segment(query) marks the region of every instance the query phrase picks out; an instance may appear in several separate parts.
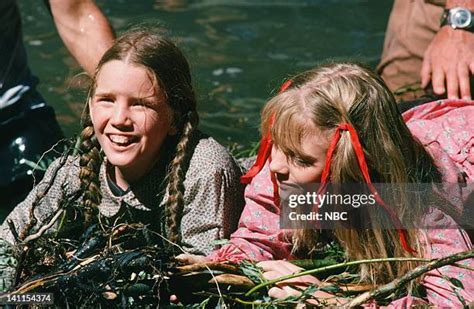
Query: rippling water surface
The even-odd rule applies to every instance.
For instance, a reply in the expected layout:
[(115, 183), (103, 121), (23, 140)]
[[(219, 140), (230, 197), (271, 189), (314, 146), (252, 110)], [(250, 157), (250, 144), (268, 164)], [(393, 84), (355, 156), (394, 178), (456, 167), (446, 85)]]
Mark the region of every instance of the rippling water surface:
[[(128, 0), (97, 1), (118, 33), (137, 23), (144, 22), (159, 22), (185, 52), (193, 70), (194, 82), (198, 95), (202, 129), (226, 145), (237, 149), (247, 147), (258, 139), (259, 112), (264, 103), (275, 91), (286, 77), (314, 66), (320, 61), (328, 58), (353, 59), (375, 66), (381, 52), (385, 28), (392, 1), (376, 0), (250, 1), (227, 0), (176, 1)], [(24, 22), (24, 35), (32, 69), (41, 80), (40, 90), (50, 104), (55, 107), (61, 125), (68, 136), (78, 133), (80, 128), (79, 119), (82, 110), (85, 94), (79, 85), (84, 84), (83, 78), (77, 76), (81, 71), (69, 55), (58, 36), (48, 12), (39, 0), (19, 0)]]

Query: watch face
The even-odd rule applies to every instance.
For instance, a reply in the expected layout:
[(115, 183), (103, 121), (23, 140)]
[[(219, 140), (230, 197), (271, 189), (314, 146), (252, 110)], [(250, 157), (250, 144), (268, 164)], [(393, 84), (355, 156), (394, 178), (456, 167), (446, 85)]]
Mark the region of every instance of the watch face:
[(451, 22), (453, 27), (458, 28), (464, 28), (470, 25), (471, 21), (471, 12), (465, 9), (460, 8), (453, 12), (452, 11)]

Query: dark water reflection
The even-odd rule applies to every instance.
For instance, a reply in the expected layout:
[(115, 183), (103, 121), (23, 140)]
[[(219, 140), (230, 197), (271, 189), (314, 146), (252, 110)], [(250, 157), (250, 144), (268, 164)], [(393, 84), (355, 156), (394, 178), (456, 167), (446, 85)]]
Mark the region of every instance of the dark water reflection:
[[(115, 1), (97, 1), (119, 33), (131, 25), (143, 22), (160, 22), (185, 52), (191, 64), (199, 100), (202, 130), (214, 136), (223, 144), (246, 146), (258, 139), (259, 112), (266, 99), (278, 88), (284, 78), (292, 74), (312, 67), (318, 62), (327, 58), (354, 59), (375, 66), (381, 51), (386, 21), (393, 1), (369, 0), (256, 1), (220, 0), (184, 1), (117, 0)], [(55, 31), (53, 24), (41, 0), (19, 0), (23, 15), (25, 39), (32, 69), (41, 80), (40, 90), (50, 104), (55, 107), (61, 124), (69, 137), (80, 129), (79, 119), (85, 94), (78, 86), (82, 79), (75, 76), (81, 71), (68, 54)]]

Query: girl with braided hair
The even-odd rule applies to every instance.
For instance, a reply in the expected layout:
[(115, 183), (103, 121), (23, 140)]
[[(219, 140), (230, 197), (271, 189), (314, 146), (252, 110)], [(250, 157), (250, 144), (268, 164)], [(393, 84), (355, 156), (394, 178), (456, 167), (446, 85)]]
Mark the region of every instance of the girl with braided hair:
[[(0, 237), (19, 248), (23, 246), (33, 247), (33, 243), (43, 236), (80, 235), (87, 231), (94, 235), (103, 235), (108, 229), (115, 238), (123, 229), (115, 228), (141, 223), (147, 227), (140, 237), (135, 235), (133, 246), (161, 244), (176, 253), (185, 252), (208, 254), (214, 247), (213, 241), (227, 236), (234, 228), (241, 210), (240, 170), (225, 148), (197, 130), (198, 120), (195, 97), (188, 63), (182, 53), (175, 45), (152, 29), (137, 28), (124, 33), (103, 56), (95, 72), (84, 112), (79, 155), (64, 156), (50, 166), (43, 181), (34, 188), (25, 201), (17, 206), (1, 226)], [(66, 257), (64, 252), (54, 255), (52, 264), (78, 258), (77, 250)]]

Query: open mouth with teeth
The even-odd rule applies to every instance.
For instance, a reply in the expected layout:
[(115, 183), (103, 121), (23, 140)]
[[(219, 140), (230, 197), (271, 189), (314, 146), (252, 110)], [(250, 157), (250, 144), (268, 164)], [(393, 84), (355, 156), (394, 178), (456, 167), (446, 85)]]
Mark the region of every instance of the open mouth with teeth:
[(108, 136), (109, 140), (114, 144), (119, 145), (117, 146), (125, 147), (134, 143), (138, 141), (138, 137), (134, 136), (119, 135), (111, 134), (109, 135)]

